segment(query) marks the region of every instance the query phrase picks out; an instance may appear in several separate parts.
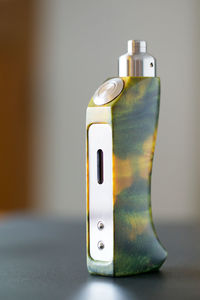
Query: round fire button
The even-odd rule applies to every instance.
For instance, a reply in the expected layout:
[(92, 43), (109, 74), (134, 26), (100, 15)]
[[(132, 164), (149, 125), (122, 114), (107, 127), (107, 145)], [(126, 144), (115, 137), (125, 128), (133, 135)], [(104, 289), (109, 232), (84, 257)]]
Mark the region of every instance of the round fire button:
[(123, 89), (124, 84), (122, 79), (118, 78), (114, 78), (105, 82), (98, 88), (93, 97), (93, 100), (96, 105), (103, 105), (113, 100), (120, 94)]

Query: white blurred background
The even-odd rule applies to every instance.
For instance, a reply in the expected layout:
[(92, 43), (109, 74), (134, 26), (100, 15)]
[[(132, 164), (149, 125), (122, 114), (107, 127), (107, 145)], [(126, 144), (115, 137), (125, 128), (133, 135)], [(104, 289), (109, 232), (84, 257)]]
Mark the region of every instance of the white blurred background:
[[(200, 2), (196, 0), (161, 1), (157, 0), (146, 1), (120, 0), (86, 0), (82, 1), (70, 0), (42, 0), (33, 2), (33, 6), (29, 9), (32, 27), (30, 31), (32, 38), (29, 44), (30, 61), (29, 65), (31, 84), (31, 93), (29, 109), (29, 130), (31, 138), (29, 149), (28, 171), (29, 177), (28, 191), (24, 196), (30, 204), (18, 208), (37, 212), (41, 214), (56, 215), (74, 218), (84, 218), (85, 212), (85, 113), (87, 105), (96, 88), (107, 78), (117, 75), (117, 69), (118, 57), (126, 52), (128, 39), (143, 39), (147, 41), (148, 50), (157, 60), (157, 73), (161, 78), (161, 103), (157, 143), (153, 169), (152, 196), (153, 215), (157, 221), (189, 221), (193, 219), (200, 219), (200, 175), (199, 152), (200, 148), (199, 135), (200, 123), (199, 119), (200, 109), (199, 83), (200, 65), (199, 55), (200, 51)], [(9, 198), (15, 199), (16, 194)]]

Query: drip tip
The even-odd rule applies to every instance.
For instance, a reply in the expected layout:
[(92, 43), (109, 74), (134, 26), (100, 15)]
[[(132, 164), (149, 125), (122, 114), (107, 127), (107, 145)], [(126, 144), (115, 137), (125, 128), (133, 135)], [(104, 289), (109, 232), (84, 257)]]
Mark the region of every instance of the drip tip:
[(129, 40), (128, 43), (128, 53), (131, 55), (135, 53), (141, 53), (139, 52), (145, 53), (146, 51), (146, 41), (134, 40)]

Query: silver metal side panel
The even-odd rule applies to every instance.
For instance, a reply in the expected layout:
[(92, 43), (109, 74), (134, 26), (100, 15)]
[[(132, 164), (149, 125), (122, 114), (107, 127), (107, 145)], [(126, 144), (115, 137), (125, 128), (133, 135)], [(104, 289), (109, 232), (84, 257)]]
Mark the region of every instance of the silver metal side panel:
[[(89, 127), (88, 139), (89, 159), (89, 246), (91, 259), (108, 262), (113, 260), (113, 190), (112, 167), (112, 129), (110, 125), (106, 124), (94, 124)], [(97, 152), (100, 148), (103, 152), (103, 183), (99, 185), (97, 178)]]

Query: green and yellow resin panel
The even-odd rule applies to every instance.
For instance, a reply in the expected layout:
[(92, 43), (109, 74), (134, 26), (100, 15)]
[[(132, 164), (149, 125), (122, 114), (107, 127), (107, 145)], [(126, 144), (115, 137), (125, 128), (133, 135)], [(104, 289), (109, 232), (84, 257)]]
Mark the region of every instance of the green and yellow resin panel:
[(155, 270), (159, 269), (167, 257), (167, 253), (161, 244), (156, 234), (152, 220), (151, 203), (151, 181), (152, 165), (157, 131), (160, 97), (160, 79), (148, 77), (123, 77), (124, 88), (121, 94), (115, 99), (109, 103), (101, 106), (95, 105), (92, 98), (89, 104), (87, 111), (87, 130), (92, 123), (104, 123), (111, 124), (112, 128), (113, 142), (113, 207), (114, 229), (114, 257), (112, 262), (108, 263), (93, 260), (90, 256), (89, 251), (89, 214), (88, 183), (88, 161), (87, 164), (87, 262), (89, 272), (95, 274), (111, 276), (126, 276)]

